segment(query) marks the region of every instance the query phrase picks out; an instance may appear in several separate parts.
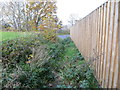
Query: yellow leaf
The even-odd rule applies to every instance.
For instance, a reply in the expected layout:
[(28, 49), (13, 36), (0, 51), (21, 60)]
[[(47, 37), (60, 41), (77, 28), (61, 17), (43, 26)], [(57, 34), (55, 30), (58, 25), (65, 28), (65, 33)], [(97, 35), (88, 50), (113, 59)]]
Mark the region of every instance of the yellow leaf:
[(33, 57), (32, 53), (31, 55), (28, 56)]

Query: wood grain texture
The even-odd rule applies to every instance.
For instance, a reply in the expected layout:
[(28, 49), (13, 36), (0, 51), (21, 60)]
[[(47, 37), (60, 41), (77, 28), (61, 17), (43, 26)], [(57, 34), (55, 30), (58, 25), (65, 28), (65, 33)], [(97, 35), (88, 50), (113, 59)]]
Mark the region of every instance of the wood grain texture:
[(94, 74), (100, 85), (104, 88), (120, 88), (120, 52), (119, 54), (120, 48), (120, 2), (116, 0), (115, 1), (111, 0), (110, 0), (105, 3), (92, 12), (81, 20), (76, 23), (70, 30), (70, 36), (71, 38), (74, 42), (76, 46), (82, 54), (84, 57), (86, 61), (91, 61), (92, 63), (91, 68), (94, 69)]
[(118, 86), (116, 87), (120, 88), (120, 1), (117, 3), (119, 3), (118, 6), (119, 7), (118, 12), (119, 13), (118, 17), (119, 15), (118, 20), (118, 66), (119, 64), (118, 70), (119, 72), (118, 77), (119, 75), (118, 82)]

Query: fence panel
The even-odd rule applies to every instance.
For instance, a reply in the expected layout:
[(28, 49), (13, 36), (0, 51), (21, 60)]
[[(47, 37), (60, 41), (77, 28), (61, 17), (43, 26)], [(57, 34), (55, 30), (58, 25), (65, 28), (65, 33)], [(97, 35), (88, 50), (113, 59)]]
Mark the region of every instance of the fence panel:
[(120, 88), (120, 53), (118, 56), (118, 50), (120, 47), (120, 1), (118, 0), (110, 0), (105, 3), (92, 12), (81, 20), (76, 23), (70, 30), (70, 34), (71, 38), (74, 42), (76, 46), (84, 57), (86, 61), (92, 61), (92, 66), (94, 69), (94, 73), (96, 78), (101, 86), (101, 87), (108, 88)]

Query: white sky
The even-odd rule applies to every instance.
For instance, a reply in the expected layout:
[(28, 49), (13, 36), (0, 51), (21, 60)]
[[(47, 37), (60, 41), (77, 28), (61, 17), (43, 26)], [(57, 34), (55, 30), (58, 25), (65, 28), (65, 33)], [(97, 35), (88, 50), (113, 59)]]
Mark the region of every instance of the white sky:
[(75, 14), (79, 16), (79, 18), (82, 18), (87, 15), (101, 5), (105, 2), (109, 0), (57, 0), (57, 4), (58, 10), (57, 11), (59, 19), (62, 20), (63, 24), (68, 24), (68, 21), (71, 14)]

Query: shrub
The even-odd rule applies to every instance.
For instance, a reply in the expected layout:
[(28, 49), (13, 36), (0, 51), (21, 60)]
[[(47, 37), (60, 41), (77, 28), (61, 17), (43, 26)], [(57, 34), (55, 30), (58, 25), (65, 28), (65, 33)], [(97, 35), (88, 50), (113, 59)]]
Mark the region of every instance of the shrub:
[(13, 67), (15, 63), (16, 64), (21, 62), (25, 62), (24, 63), (28, 60), (28, 56), (31, 54), (32, 54), (32, 50), (31, 50), (33, 47), (40, 46), (41, 42), (40, 44), (39, 38), (34, 37), (32, 38), (27, 39), (29, 38), (22, 38), (14, 40), (7, 41), (3, 41), (2, 44), (2, 49), (1, 53), (2, 51), (2, 57), (3, 63), (5, 66), (6, 64), (11, 66), (9, 67)]
[(43, 86), (48, 84), (50, 82), (54, 80), (54, 74), (52, 72), (51, 68), (47, 65), (49, 58), (49, 57), (46, 50), (47, 50), (46, 46), (44, 45), (46, 41), (44, 41), (44, 39), (38, 35), (37, 36), (26, 38), (19, 38), (14, 40), (6, 41), (2, 42), (2, 48), (3, 72), (3, 87), (12, 88), (22, 87), (37, 88), (43, 87)]
[[(59, 67), (59, 63), (62, 58), (64, 50), (64, 42), (62, 41), (54, 43), (48, 42), (45, 40), (39, 35), (36, 36), (27, 38), (19, 38), (14, 40), (6, 41), (2, 42), (2, 57), (4, 69), (3, 78), (3, 87), (24, 87), (28, 87), (32, 88), (48, 86), (46, 85), (54, 80), (54, 75), (53, 71), (57, 71)], [(31, 54), (32, 56), (34, 58), (31, 58)]]
[[(77, 49), (73, 43), (70, 38), (65, 39), (63, 40), (59, 40), (54, 43), (53, 42), (49, 42), (41, 37), (42, 36), (38, 34), (37, 36), (26, 38), (21, 38), (14, 40), (6, 41), (2, 42), (2, 58), (3, 62), (2, 62), (4, 67), (3, 68), (3, 87), (12, 88), (34, 88), (49, 87), (49, 84), (54, 83), (54, 82), (57, 78), (59, 76), (62, 82), (55, 86), (58, 88), (93, 88), (97, 87), (96, 82), (91, 70), (90, 70), (89, 66), (90, 65), (85, 63), (84, 59)], [(75, 53), (70, 55), (72, 55), (71, 58), (66, 58), (68, 59), (64, 60), (67, 54), (65, 54), (67, 49), (72, 47), (76, 51), (72, 53)], [(56, 72), (57, 74), (58, 76), (56, 76)]]
[(49, 29), (51, 30), (47, 29), (49, 30), (44, 30), (42, 33), (43, 36), (45, 40), (53, 42), (56, 42), (57, 38), (56, 30), (53, 30)]

